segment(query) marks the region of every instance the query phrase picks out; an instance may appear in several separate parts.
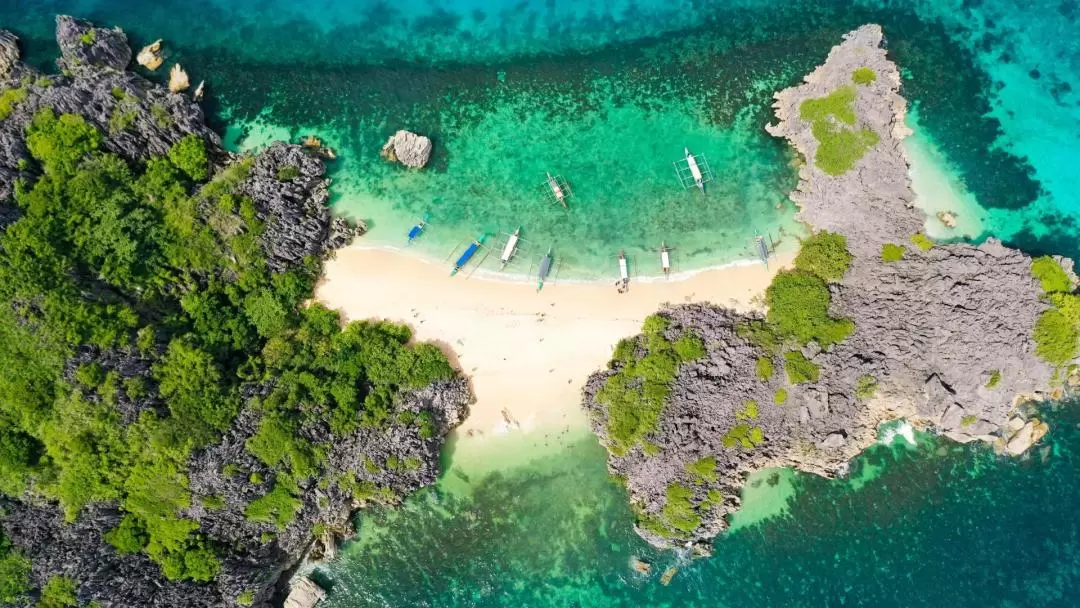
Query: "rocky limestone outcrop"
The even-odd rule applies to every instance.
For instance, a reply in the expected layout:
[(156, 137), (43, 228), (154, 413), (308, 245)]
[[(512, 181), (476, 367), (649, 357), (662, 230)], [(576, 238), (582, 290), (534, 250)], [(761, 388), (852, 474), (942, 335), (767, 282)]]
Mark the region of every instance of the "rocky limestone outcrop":
[[(250, 402), (267, 394), (267, 386), (243, 386), (244, 406), (232, 426), (217, 443), (199, 450), (189, 460), (187, 473), (193, 501), (182, 515), (199, 522), (199, 533), (211, 541), (221, 562), (221, 573), (210, 583), (170, 582), (145, 554), (119, 555), (102, 537), (116, 526), (123, 514), (111, 506), (85, 508), (75, 523), (67, 524), (56, 506), (27, 500), (0, 503), (0, 527), (33, 565), (30, 583), (40, 589), (56, 573), (77, 580), (80, 606), (95, 602), (103, 608), (127, 608), (149, 606), (206, 608), (238, 605), (235, 599), (251, 592), (254, 607), (267, 608), (282, 586), (282, 577), (300, 562), (313, 544), (313, 526), (324, 523), (330, 531), (350, 528), (349, 515), (360, 505), (353, 495), (335, 486), (322, 489), (308, 479), (298, 487), (302, 505), (288, 527), (252, 522), (243, 514), (247, 506), (274, 486), (274, 474), (246, 450), (244, 442), (257, 431), (259, 419)], [(215, 173), (240, 163), (249, 165), (236, 190), (250, 197), (265, 228), (259, 238), (271, 269), (280, 272), (303, 263), (307, 256), (325, 257), (351, 240), (358, 230), (341, 218), (333, 218), (326, 204), (329, 197), (324, 162), (300, 146), (277, 143), (253, 158), (232, 156), (222, 149), (220, 138), (205, 125), (202, 110), (190, 100), (122, 69), (131, 61), (123, 32), (101, 29), (69, 17), (57, 18), (57, 36), (65, 55), (59, 62), (69, 74), (43, 74), (20, 62), (15, 36), (0, 30), (0, 61), (11, 60), (0, 74), (0, 88), (22, 88), (27, 95), (0, 124), (0, 228), (19, 216), (10, 196), (29, 154), (24, 145), (25, 129), (39, 109), (78, 114), (103, 132), (103, 148), (135, 164), (165, 153), (182, 138), (193, 133), (204, 139)], [(434, 482), (439, 472), (439, 455), (447, 434), (463, 420), (472, 395), (466, 379), (438, 383), (400, 396), (400, 409), (433, 415), (435, 433), (422, 437), (416, 425), (395, 424), (383, 431), (363, 428), (333, 441), (324, 466), (335, 474), (350, 474), (385, 490), (379, 498), (400, 497)], [(143, 391), (120, 390), (110, 401), (126, 424), (150, 410), (165, 415), (149, 359), (135, 349), (104, 350), (83, 346), (65, 364), (63, 372), (66, 381), (77, 384), (80, 366), (95, 363), (103, 375), (114, 371), (124, 381), (140, 381)], [(331, 445), (329, 428), (312, 423), (299, 430), (308, 440)], [(411, 463), (409, 467), (373, 472), (364, 467), (368, 458)], [(122, 130), (110, 130), (110, 118), (118, 112), (130, 113), (130, 124)], [(243, 478), (226, 475), (226, 464), (244, 470)], [(261, 474), (266, 482), (254, 486), (247, 475)], [(103, 397), (88, 389), (83, 397), (100, 402)], [(226, 505), (210, 509), (211, 497)]]
[[(1031, 258), (992, 239), (980, 245), (938, 245), (925, 252), (911, 244), (910, 237), (921, 231), (927, 216), (912, 206), (913, 194), (900, 141), (907, 134), (897, 68), (886, 58), (881, 28), (871, 24), (848, 34), (803, 84), (776, 94), (777, 124), (768, 127), (770, 133), (787, 138), (806, 160), (792, 199), (800, 205), (800, 217), (816, 229), (844, 234), (854, 259), (843, 279), (832, 286), (832, 316), (852, 318), (856, 331), (848, 338), (826, 350), (811, 342), (801, 353), (821, 369), (817, 381), (793, 385), (784, 377), (782, 357), (740, 337), (736, 327), (754, 317), (707, 305), (678, 306), (661, 312), (670, 322), (666, 337), (673, 340), (687, 330), (700, 336), (708, 348), (705, 358), (681, 365), (655, 432), (648, 435), (651, 455), (638, 445), (622, 456), (609, 455), (609, 471), (625, 480), (632, 502), (645, 518), (660, 513), (667, 501), (666, 489), (675, 482), (691, 488), (702, 523), (680, 543), (707, 554), (711, 538), (726, 528), (726, 516), (738, 508), (745, 477), (766, 467), (786, 466), (831, 477), (844, 469), (849, 460), (874, 442), (881, 422), (902, 417), (959, 441), (985, 440), (1004, 452), (1019, 454), (1038, 441), (1048, 429), (1022, 403), (1043, 398), (1052, 387), (1053, 368), (1034, 354), (1033, 332), (1036, 321), (1047, 308), (1040, 285), (1031, 275)], [(875, 71), (876, 81), (856, 86), (856, 123), (877, 133), (881, 140), (844, 174), (832, 176), (814, 165), (817, 142), (798, 110), (802, 102), (852, 84), (853, 71), (866, 66)], [(584, 389), (585, 406), (601, 442), (607, 444), (606, 411), (596, 394), (616, 369), (594, 374)], [(761, 428), (764, 444), (751, 448), (724, 444), (724, 435), (741, 422)], [(697, 478), (686, 467), (706, 457), (716, 458), (716, 479)], [(886, 264), (880, 254), (885, 243), (907, 244), (904, 259)], [(768, 380), (758, 379), (756, 361), (768, 357), (776, 371)], [(637, 532), (657, 547), (677, 544), (640, 527)], [(878, 383), (872, 397), (856, 394), (861, 377)], [(749, 421), (745, 411), (748, 400), (756, 403), (756, 417)], [(786, 390), (786, 399), (777, 404), (777, 390)], [(1071, 260), (1062, 260), (1062, 267), (1071, 272)]]
[(188, 75), (180, 64), (174, 64), (169, 73), (168, 88), (171, 93), (178, 93), (190, 88), (190, 80)]
[(326, 597), (325, 591), (311, 580), (306, 577), (301, 577), (292, 587), (285, 601), (283, 608), (313, 608)]
[(160, 39), (142, 48), (136, 56), (136, 62), (149, 70), (154, 71), (163, 64), (163, 58), (161, 54), (162, 40)]
[(408, 168), (423, 168), (427, 163), (432, 153), (432, 143), (429, 138), (404, 130), (399, 130), (387, 140), (381, 151), (382, 157), (391, 162), (399, 162)]
[(56, 37), (61, 53), (61, 58), (56, 61), (61, 69), (75, 74), (98, 69), (125, 70), (132, 58), (132, 53), (127, 41), (127, 35), (118, 28), (114, 29), (96, 28), (90, 22), (63, 15), (56, 17)]

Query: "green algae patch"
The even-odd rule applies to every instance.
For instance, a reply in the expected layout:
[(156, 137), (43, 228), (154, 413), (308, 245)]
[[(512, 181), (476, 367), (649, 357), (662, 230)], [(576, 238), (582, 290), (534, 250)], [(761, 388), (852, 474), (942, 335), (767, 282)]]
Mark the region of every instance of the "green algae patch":
[(877, 75), (875, 71), (871, 68), (863, 66), (853, 71), (852, 76), (852, 80), (855, 84), (862, 85), (867, 85), (876, 81)]
[(899, 261), (903, 259), (907, 249), (902, 245), (890, 243), (887, 243), (882, 246), (881, 258), (883, 262), (888, 263)]
[(819, 145), (815, 155), (815, 164), (829, 175), (838, 176), (853, 168), (866, 152), (880, 141), (879, 136), (872, 130), (865, 128), (853, 128), (856, 123), (854, 104), (856, 89), (854, 85), (847, 85), (823, 97), (805, 100), (800, 106), (800, 117), (810, 123), (813, 134)]
[(933, 248), (934, 243), (928, 236), (923, 233), (917, 233), (910, 238), (911, 242), (922, 251), (925, 252)]

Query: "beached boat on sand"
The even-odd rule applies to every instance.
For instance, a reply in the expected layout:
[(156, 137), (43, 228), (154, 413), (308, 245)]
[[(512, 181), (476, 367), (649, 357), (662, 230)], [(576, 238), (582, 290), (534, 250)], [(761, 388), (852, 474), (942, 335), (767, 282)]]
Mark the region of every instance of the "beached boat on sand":
[(506, 243), (501, 253), (500, 260), (500, 271), (510, 262), (516, 252), (517, 247), (521, 230), (519, 226), (513, 233), (508, 236)]

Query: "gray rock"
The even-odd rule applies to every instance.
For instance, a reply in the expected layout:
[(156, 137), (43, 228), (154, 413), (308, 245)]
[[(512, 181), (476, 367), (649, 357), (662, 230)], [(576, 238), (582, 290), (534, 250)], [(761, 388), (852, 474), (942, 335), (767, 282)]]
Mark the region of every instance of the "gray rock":
[(326, 597), (325, 591), (307, 577), (303, 577), (291, 588), (290, 592), (285, 601), (283, 608), (313, 608)]
[[(792, 198), (799, 205), (801, 217), (817, 228), (845, 234), (854, 261), (843, 279), (832, 287), (832, 314), (853, 319), (856, 330), (847, 340), (826, 350), (812, 344), (801, 351), (821, 369), (817, 382), (790, 386), (783, 376), (783, 359), (741, 339), (735, 328), (749, 317), (709, 305), (677, 306), (660, 312), (671, 321), (669, 338), (690, 330), (705, 340), (707, 356), (680, 368), (655, 432), (646, 439), (661, 449), (650, 457), (637, 446), (623, 456), (609, 455), (608, 470), (624, 478), (632, 502), (643, 515), (656, 515), (666, 503), (666, 487), (675, 482), (691, 488), (703, 523), (681, 544), (699, 547), (726, 527), (726, 516), (737, 509), (745, 476), (767, 467), (784, 466), (828, 476), (844, 470), (847, 461), (874, 442), (880, 422), (902, 417), (960, 440), (991, 440), (1001, 450), (1017, 454), (1039, 440), (1046, 424), (1015, 416), (1016, 395), (1044, 395), (1050, 388), (1054, 369), (1034, 355), (1033, 331), (1037, 319), (1047, 308), (1040, 286), (1031, 275), (1031, 258), (992, 239), (978, 246), (964, 244), (938, 245), (925, 253), (910, 245), (904, 260), (885, 264), (880, 255), (884, 243), (904, 243), (921, 230), (926, 217), (910, 204), (914, 198), (900, 141), (908, 132), (903, 123), (906, 104), (898, 94), (900, 75), (881, 47), (882, 29), (871, 24), (848, 34), (804, 84), (776, 94), (778, 124), (768, 126), (769, 133), (787, 138), (807, 160)], [(851, 170), (835, 177), (813, 165), (817, 142), (797, 111), (804, 99), (821, 97), (850, 82), (857, 67), (872, 67), (878, 76), (874, 83), (858, 86), (855, 106), (859, 125), (873, 130), (881, 140)], [(724, 445), (724, 434), (746, 420), (736, 416), (748, 399), (757, 402), (758, 418), (751, 423), (761, 429), (766, 443), (752, 449)], [(607, 444), (605, 408), (595, 397), (614, 369), (591, 376), (584, 389), (584, 406), (602, 443)], [(707, 455), (717, 458), (716, 480), (694, 479), (686, 467)], [(879, 388), (870, 400), (856, 398), (856, 386), (861, 376), (873, 376)], [(756, 378), (755, 363), (759, 357), (771, 358), (777, 373), (764, 382)], [(638, 534), (660, 548), (674, 544), (639, 527)], [(994, 369), (1003, 372), (996, 386), (988, 389), (986, 380)], [(789, 393), (784, 405), (775, 405), (773, 397), (780, 387)], [(723, 502), (705, 501), (709, 491), (719, 491)]]
[(56, 37), (62, 56), (57, 62), (62, 69), (75, 73), (101, 68), (105, 68), (117, 71), (124, 71), (132, 59), (132, 52), (127, 42), (127, 35), (118, 28), (114, 29), (96, 28), (89, 22), (58, 14), (56, 18)]
[(382, 149), (381, 153), (383, 157), (392, 162), (397, 161), (410, 168), (421, 168), (426, 165), (430, 157), (432, 149), (432, 141), (427, 137), (403, 130), (399, 130), (387, 140)]

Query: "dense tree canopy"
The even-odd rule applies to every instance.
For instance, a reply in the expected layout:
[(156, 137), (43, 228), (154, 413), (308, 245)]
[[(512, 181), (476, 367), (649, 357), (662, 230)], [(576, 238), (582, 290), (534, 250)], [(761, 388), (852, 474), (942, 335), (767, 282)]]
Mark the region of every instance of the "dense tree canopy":
[[(194, 450), (217, 441), (245, 405), (243, 385), (269, 386), (264, 397), (248, 404), (259, 414), (258, 432), (246, 441), (250, 452), (278, 473), (276, 485), (247, 508), (250, 519), (286, 524), (297, 508), (297, 481), (321, 475), (322, 451), (293, 432), (302, 424), (323, 423), (338, 437), (362, 426), (377, 428), (396, 418), (399, 392), (455, 375), (444, 356), (432, 345), (411, 346), (409, 329), (383, 323), (353, 323), (342, 332), (338, 314), (316, 305), (303, 308), (321, 268), (316, 258), (282, 273), (269, 272), (258, 238), (264, 227), (253, 202), (235, 191), (251, 164), (242, 160), (218, 172), (208, 184), (211, 166), (204, 142), (194, 134), (181, 139), (166, 156), (135, 166), (102, 149), (102, 134), (78, 116), (41, 111), (29, 127), (25, 139), (32, 158), (14, 196), (20, 217), (0, 233), (0, 373), (0, 492), (16, 498), (29, 492), (58, 503), (71, 521), (90, 503), (116, 502), (127, 515), (106, 539), (122, 553), (145, 551), (170, 579), (210, 580), (220, 571), (216, 544), (182, 513), (196, 500), (189, 488), (186, 465)], [(122, 372), (94, 359), (107, 352), (143, 364), (145, 373)], [(0, 538), (0, 573), (24, 573), (22, 559)], [(23, 589), (0, 583), (0, 602)], [(414, 421), (430, 436), (431, 417), (417, 416)], [(56, 597), (66, 596), (66, 586), (56, 583)]]

